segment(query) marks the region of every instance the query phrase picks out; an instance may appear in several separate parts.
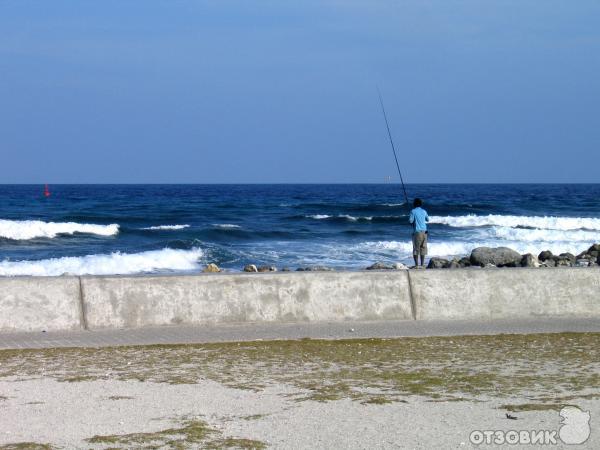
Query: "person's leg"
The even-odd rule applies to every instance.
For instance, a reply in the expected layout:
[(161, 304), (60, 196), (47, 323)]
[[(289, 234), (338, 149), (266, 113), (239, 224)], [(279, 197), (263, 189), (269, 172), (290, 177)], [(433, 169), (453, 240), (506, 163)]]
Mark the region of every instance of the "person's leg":
[(427, 233), (423, 233), (423, 239), (419, 250), (421, 262), (421, 266), (424, 266), (425, 258), (427, 254), (427, 237), (428, 237)]
[(417, 237), (417, 233), (413, 233), (412, 237), (413, 251), (413, 257), (416, 268), (418, 265), (418, 251), (420, 243), (418, 241)]

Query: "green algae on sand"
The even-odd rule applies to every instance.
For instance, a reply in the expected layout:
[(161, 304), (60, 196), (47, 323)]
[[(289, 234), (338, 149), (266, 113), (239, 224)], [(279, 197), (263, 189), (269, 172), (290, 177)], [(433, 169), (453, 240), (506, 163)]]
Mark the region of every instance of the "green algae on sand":
[(600, 385), (600, 333), (551, 333), (546, 334), (434, 337), (383, 339), (266, 341), (188, 345), (167, 345), (0, 351), (0, 377), (52, 377), (59, 381), (78, 382), (112, 379), (177, 384), (190, 384), (211, 380), (233, 388), (260, 391), (271, 385), (280, 384), (292, 387), (293, 392), (286, 394), (298, 401), (329, 401), (347, 398), (367, 404), (380, 404), (404, 400), (413, 395), (421, 396), (437, 401), (473, 400), (481, 397), (512, 398), (532, 398), (531, 403), (544, 404), (587, 396), (593, 387)]

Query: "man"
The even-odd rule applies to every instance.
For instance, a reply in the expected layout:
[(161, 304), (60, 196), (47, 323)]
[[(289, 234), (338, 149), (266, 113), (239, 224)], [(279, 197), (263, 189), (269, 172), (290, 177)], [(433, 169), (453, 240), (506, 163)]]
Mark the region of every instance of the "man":
[(422, 207), (422, 200), (419, 198), (415, 198), (412, 209), (409, 216), (409, 221), (413, 226), (413, 233), (412, 237), (413, 245), (413, 256), (415, 264), (415, 268), (418, 268), (419, 255), (420, 259), (421, 267), (424, 267), (425, 257), (427, 253), (427, 223), (429, 219), (427, 212)]

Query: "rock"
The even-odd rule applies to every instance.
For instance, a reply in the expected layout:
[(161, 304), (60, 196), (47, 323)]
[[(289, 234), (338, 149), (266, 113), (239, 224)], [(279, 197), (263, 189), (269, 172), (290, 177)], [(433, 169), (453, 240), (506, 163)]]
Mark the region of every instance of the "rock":
[(447, 263), (444, 267), (445, 268), (452, 269), (456, 269), (462, 267), (457, 259), (453, 259), (453, 260)]
[(470, 267), (471, 265), (470, 258), (468, 257), (463, 257), (458, 261), (461, 267)]
[(538, 256), (538, 260), (541, 262), (543, 262), (549, 259), (553, 259), (553, 255), (551, 251), (547, 250), (548, 251), (542, 251)]
[(505, 247), (492, 248), (486, 247), (478, 247), (472, 251), (470, 258), (471, 264), (484, 267), (488, 264), (491, 264), (497, 267), (515, 267), (520, 264), (522, 257), (519, 253), (509, 248)]
[(285, 267), (280, 270), (283, 272), (289, 272), (292, 270), (288, 267)]
[(589, 267), (591, 263), (592, 262), (588, 259), (577, 259), (575, 265), (578, 267)]
[(498, 267), (496, 266), (495, 265), (490, 263), (486, 263), (483, 267), (485, 269), (494, 269)]
[(329, 267), (323, 266), (311, 266), (309, 267), (297, 268), (296, 271), (334, 271), (334, 269)]
[(593, 244), (588, 250), (588, 253), (595, 252), (596, 252), (600, 253), (600, 245), (599, 243), (595, 243), (597, 244)]
[(554, 262), (556, 263), (556, 267), (562, 266), (563, 267), (570, 267), (573, 265), (570, 260), (566, 259), (558, 259)]
[(213, 263), (209, 263), (204, 269), (203, 272), (208, 273), (214, 273), (221, 272), (221, 270), (217, 265)]
[(440, 269), (445, 267), (449, 262), (448, 260), (442, 258), (434, 257), (430, 259), (430, 260), (427, 267), (429, 269)]
[(559, 259), (567, 260), (571, 262), (571, 264), (574, 264), (576, 260), (576, 258), (573, 254), (569, 253), (562, 253), (559, 255)]
[(244, 265), (243, 271), (246, 272), (258, 272), (257, 266), (253, 264), (249, 264), (245, 266)]
[(276, 272), (277, 270), (277, 268), (273, 266), (261, 266), (257, 268), (258, 272)]
[(408, 266), (405, 265), (405, 264), (398, 262), (393, 264), (395, 270), (408, 270)]
[(524, 255), (523, 254), (520, 265), (523, 267), (540, 267), (540, 263), (539, 262), (538, 257), (529, 253)]
[(395, 269), (395, 266), (379, 262), (377, 262), (366, 268), (366, 270), (391, 270)]
[(584, 252), (579, 253), (576, 257), (578, 259), (589, 257), (591, 255), (589, 255), (587, 250), (582, 251)]
[(548, 259), (546, 259), (542, 264), (543, 267), (554, 267), (556, 266), (556, 262), (554, 259), (550, 258)]

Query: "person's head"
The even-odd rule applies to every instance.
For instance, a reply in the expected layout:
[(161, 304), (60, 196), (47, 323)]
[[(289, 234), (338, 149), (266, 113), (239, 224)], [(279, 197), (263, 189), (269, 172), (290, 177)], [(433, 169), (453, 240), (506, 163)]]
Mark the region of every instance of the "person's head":
[(419, 198), (415, 198), (413, 202), (413, 206), (414, 208), (419, 207), (421, 207), (423, 203), (421, 199)]

